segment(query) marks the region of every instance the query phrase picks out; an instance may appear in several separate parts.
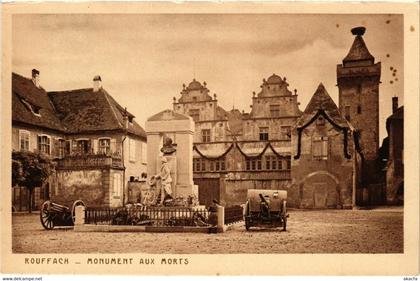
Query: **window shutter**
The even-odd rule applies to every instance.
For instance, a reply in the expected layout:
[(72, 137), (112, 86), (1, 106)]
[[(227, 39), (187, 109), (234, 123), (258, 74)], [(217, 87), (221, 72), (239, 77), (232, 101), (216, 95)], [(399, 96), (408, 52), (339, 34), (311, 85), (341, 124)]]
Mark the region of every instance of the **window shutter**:
[(42, 136), (38, 135), (37, 144), (38, 142), (37, 148), (40, 153), (41, 151), (41, 137)]
[(72, 143), (72, 153), (77, 153), (78, 149), (77, 145), (77, 141), (74, 140), (70, 143)]
[(56, 156), (54, 157), (59, 157), (59, 140), (60, 139), (56, 138), (51, 139), (53, 140), (51, 148), (51, 155)]
[(116, 145), (116, 139), (111, 139), (110, 143), (111, 153), (112, 154), (116, 153), (117, 150)]
[(314, 136), (312, 145), (313, 147), (313, 155), (314, 157), (318, 157), (322, 156), (322, 151), (321, 138), (317, 137), (315, 137)]
[(93, 153), (96, 154), (98, 153), (98, 139), (92, 139), (93, 147)]
[(322, 155), (325, 159), (328, 155), (328, 137), (323, 137), (322, 140)]

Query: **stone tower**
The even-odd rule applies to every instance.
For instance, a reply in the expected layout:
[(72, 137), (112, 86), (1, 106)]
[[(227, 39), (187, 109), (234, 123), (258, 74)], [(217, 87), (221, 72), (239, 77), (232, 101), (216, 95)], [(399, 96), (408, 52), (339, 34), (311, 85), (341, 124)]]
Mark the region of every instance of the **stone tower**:
[(375, 160), (379, 146), (379, 87), (381, 72), (381, 62), (375, 63), (375, 59), (370, 53), (362, 37), (366, 31), (365, 27), (356, 27), (351, 30), (352, 34), (356, 36), (348, 54), (343, 60), (342, 64), (337, 65), (337, 82), (339, 89), (339, 109), (343, 117), (349, 121), (357, 131), (359, 135), (359, 145), (362, 153), (367, 165), (371, 166), (367, 163)]

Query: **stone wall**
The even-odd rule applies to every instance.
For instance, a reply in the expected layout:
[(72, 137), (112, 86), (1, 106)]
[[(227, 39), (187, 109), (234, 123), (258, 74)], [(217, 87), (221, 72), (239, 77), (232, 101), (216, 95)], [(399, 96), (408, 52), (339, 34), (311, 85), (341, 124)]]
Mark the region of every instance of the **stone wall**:
[(58, 170), (56, 177), (56, 184), (50, 191), (51, 201), (71, 207), (74, 201), (79, 199), (83, 200), (86, 205), (90, 207), (93, 206), (108, 206), (110, 203), (110, 171), (98, 169), (96, 170)]
[[(292, 194), (297, 194), (297, 204), (302, 208), (350, 208), (352, 204), (353, 185), (354, 175), (353, 144), (351, 136), (348, 136), (348, 151), (352, 157), (348, 160), (344, 155), (344, 135), (338, 130), (333, 127), (330, 123), (326, 121), (321, 130), (315, 122), (310, 125), (303, 131), (301, 141), (301, 154), (299, 159), (293, 159), (291, 175), (293, 180), (292, 186), (290, 188)], [(326, 159), (319, 158), (315, 158), (313, 154), (313, 136), (322, 135), (328, 137), (328, 155)], [(295, 130), (292, 139), (292, 145), (296, 156), (297, 146), (297, 134)]]
[[(339, 100), (339, 108), (344, 118), (346, 114), (347, 106), (349, 109), (350, 122), (360, 134), (360, 145), (366, 160), (375, 160), (379, 146), (379, 89), (380, 63), (374, 65), (355, 68), (351, 68), (352, 73), (350, 78), (341, 78), (341, 72), (346, 71), (346, 67), (339, 68), (338, 72)], [(373, 72), (374, 74), (367, 75), (366, 72)]]
[(221, 182), (221, 198), (222, 204), (225, 204), (227, 206), (244, 204), (247, 199), (247, 189), (257, 189), (286, 190), (289, 192), (288, 197), (287, 201), (289, 206), (296, 207), (296, 201), (295, 194), (291, 193), (289, 191), (290, 181), (286, 180), (226, 180)]

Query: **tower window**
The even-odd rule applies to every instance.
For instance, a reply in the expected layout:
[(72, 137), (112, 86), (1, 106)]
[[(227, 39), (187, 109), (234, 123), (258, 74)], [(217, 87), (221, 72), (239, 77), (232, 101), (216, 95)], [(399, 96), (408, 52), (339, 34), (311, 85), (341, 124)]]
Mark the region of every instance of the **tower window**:
[(350, 121), (350, 106), (346, 106), (344, 107), (344, 111), (345, 119), (349, 121)]
[(361, 111), (361, 105), (358, 105), (357, 109), (357, 113), (360, 114), (361, 114), (362, 109)]
[(268, 128), (269, 127), (260, 127), (259, 130), (260, 130), (259, 135), (259, 140), (263, 141), (267, 141), (269, 137)]

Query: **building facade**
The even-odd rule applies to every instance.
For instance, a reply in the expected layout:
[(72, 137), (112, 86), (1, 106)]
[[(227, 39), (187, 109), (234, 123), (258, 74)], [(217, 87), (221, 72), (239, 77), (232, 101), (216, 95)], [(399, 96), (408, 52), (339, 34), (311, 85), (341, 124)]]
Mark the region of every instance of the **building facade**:
[[(69, 91), (55, 92), (46, 92), (39, 84), (39, 72), (34, 70), (31, 80), (13, 72), (12, 77), (12, 149), (16, 151), (36, 151), (49, 155), (56, 163), (56, 172), (44, 186), (35, 189), (35, 201), (33, 205), (36, 209), (42, 201), (49, 199), (62, 204), (71, 205), (73, 201), (81, 199), (89, 206), (121, 206), (127, 199), (127, 182), (139, 180), (146, 177), (146, 136), (144, 131), (134, 120), (134, 116), (121, 106), (102, 88), (100, 76), (94, 78), (94, 87)], [(25, 188), (15, 187), (13, 191), (13, 205), (18, 210), (25, 210), (26, 206), (27, 194)]]
[(260, 92), (252, 95), (252, 110), (248, 113), (234, 109), (227, 111), (218, 105), (216, 95), (211, 96), (206, 83), (200, 83), (194, 79), (188, 86), (184, 85), (179, 98), (174, 97), (173, 107), (174, 111), (190, 115), (194, 119), (196, 128), (194, 139), (194, 182), (199, 185), (201, 203), (209, 205), (214, 198), (228, 205), (241, 204), (245, 202), (247, 189), (256, 188), (289, 190), (288, 203), (291, 207), (308, 208), (346, 208), (369, 201), (369, 192), (373, 194), (381, 188), (381, 177), (377, 175), (377, 154), (379, 146), (379, 87), (381, 72), (381, 66), (370, 53), (362, 37), (365, 31), (364, 27), (352, 28), (352, 33), (356, 36), (348, 54), (337, 67), (337, 84), (339, 91), (339, 103), (337, 107), (321, 83), (304, 112), (299, 109), (296, 90), (290, 91), (286, 79), (274, 74), (263, 81)]
[(215, 199), (230, 204), (239, 204), (244, 202), (247, 188), (264, 188), (269, 189), (284, 188), (290, 184), (291, 176), (291, 130), (301, 113), (298, 107), (297, 94), (290, 91), (286, 79), (274, 74), (267, 79), (264, 79), (259, 94), (253, 93), (252, 100), (252, 109), (250, 113), (241, 112), (235, 109), (227, 111), (218, 105), (216, 95), (210, 96), (206, 82), (202, 84), (194, 79), (188, 86), (184, 86), (179, 99), (174, 98), (173, 109), (177, 112), (190, 115), (195, 120), (194, 153), (193, 165), (194, 175), (194, 182), (199, 185), (199, 195), (202, 203), (209, 204)]
[(388, 135), (387, 149), (386, 180), (386, 200), (388, 204), (402, 204), (404, 200), (404, 106), (398, 107), (398, 98), (394, 96), (392, 101), (393, 107), (393, 113), (387, 118), (386, 127)]

